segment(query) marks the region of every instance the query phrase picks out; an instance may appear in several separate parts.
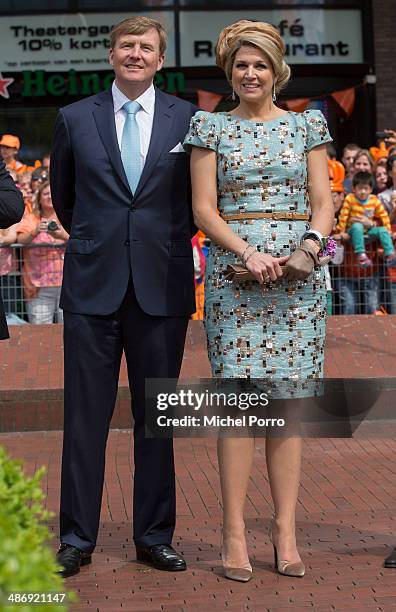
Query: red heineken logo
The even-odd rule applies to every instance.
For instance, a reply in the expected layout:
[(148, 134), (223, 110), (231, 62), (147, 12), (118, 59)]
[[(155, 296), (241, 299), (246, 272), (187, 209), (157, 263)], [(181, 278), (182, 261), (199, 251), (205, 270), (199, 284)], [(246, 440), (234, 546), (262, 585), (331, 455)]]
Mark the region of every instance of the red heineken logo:
[(0, 96), (5, 97), (3, 98), (9, 99), (10, 95), (8, 91), (8, 87), (14, 82), (14, 78), (7, 78), (3, 77), (2, 73), (0, 71)]

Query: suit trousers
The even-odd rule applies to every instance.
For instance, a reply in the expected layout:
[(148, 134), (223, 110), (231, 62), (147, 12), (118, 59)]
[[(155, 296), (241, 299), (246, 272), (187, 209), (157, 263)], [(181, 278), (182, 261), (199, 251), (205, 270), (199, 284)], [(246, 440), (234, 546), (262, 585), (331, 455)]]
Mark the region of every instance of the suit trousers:
[(61, 542), (70, 544), (90, 553), (95, 547), (99, 525), (105, 465), (105, 453), (108, 434), (117, 394), (120, 365), (123, 350), (125, 351), (134, 422), (134, 482), (133, 505), (133, 536), (135, 544), (140, 547), (171, 543), (175, 525), (175, 484), (173, 440), (145, 438), (145, 378), (179, 378), (188, 323), (188, 317), (164, 317), (148, 315), (139, 307), (131, 280), (122, 304), (114, 314), (101, 316), (64, 312), (64, 353), (65, 361), (64, 432), (62, 463), (60, 526)]

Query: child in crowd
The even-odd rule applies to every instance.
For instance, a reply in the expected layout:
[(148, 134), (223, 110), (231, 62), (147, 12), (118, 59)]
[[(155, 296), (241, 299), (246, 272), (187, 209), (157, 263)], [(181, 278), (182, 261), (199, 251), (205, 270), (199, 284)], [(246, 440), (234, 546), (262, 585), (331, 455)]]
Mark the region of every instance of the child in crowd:
[[(342, 234), (346, 229), (351, 238), (353, 248), (358, 257), (359, 265), (364, 268), (372, 266), (372, 262), (366, 253), (365, 244), (365, 235), (372, 239), (378, 239), (382, 246), (386, 260), (386, 267), (396, 266), (396, 253), (392, 242), (391, 227), (389, 216), (380, 200), (372, 192), (374, 184), (372, 175), (368, 172), (357, 172), (353, 178), (353, 192), (346, 197), (339, 215), (337, 231)], [(376, 221), (382, 224), (377, 226)]]

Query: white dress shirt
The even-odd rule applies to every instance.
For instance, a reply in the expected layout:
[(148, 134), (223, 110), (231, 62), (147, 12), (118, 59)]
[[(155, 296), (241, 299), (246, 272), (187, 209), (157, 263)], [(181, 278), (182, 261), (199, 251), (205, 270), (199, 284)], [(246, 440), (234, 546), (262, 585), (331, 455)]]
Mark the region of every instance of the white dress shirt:
[[(141, 166), (143, 170), (150, 142), (154, 115), (155, 99), (155, 90), (153, 84), (141, 95), (135, 101), (139, 103), (141, 107), (136, 114), (136, 120), (139, 128), (140, 138), (140, 146)], [(112, 92), (114, 107), (116, 131), (119, 148), (121, 148), (122, 135), (126, 116), (126, 112), (122, 107), (130, 99), (121, 92), (114, 81), (112, 85)]]

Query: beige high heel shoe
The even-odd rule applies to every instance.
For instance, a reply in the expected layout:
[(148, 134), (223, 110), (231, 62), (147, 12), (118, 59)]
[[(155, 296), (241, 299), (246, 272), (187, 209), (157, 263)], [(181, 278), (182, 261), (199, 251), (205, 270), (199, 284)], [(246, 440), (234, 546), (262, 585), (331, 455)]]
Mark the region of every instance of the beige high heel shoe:
[(231, 567), (226, 565), (226, 562), (224, 550), (224, 536), (222, 531), (222, 537), (221, 554), (222, 558), (223, 570), (225, 578), (236, 581), (243, 582), (248, 582), (252, 577), (252, 568), (250, 562), (248, 562), (242, 567)]
[(274, 542), (273, 533), (273, 528), (274, 522), (272, 521), (270, 525), (270, 539), (273, 545), (274, 555), (274, 565), (279, 574), (291, 577), (298, 577), (302, 578), (305, 574), (305, 567), (303, 561), (292, 563), (286, 560), (282, 560), (278, 558), (278, 554), (276, 546)]

